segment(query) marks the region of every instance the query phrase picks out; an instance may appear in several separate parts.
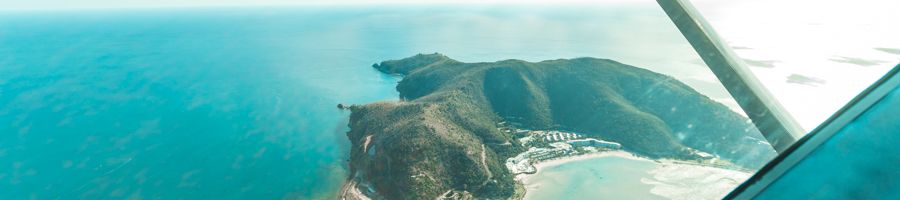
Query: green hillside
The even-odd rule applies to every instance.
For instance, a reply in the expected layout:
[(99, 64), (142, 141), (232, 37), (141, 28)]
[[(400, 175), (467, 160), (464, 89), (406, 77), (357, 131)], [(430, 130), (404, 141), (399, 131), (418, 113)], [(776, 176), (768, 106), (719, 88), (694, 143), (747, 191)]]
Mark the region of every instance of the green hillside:
[(465, 197), (488, 198), (504, 198), (512, 195), (514, 186), (513, 177), (502, 164), (505, 159), (524, 150), (510, 134), (498, 131), (496, 123), (502, 121), (516, 122), (524, 128), (566, 130), (621, 143), (627, 151), (658, 158), (694, 159), (698, 157), (690, 148), (710, 153), (748, 168), (756, 168), (774, 156), (774, 152), (747, 119), (673, 78), (647, 70), (604, 59), (586, 58), (553, 60), (534, 63), (517, 60), (482, 63), (462, 63), (439, 54), (421, 54), (406, 59), (386, 61), (372, 66), (383, 72), (405, 76), (397, 86), (402, 102), (382, 102), (352, 107), (349, 137), (353, 145), (351, 152), (351, 170), (370, 182), (381, 197), (389, 199), (433, 199), (451, 189)]

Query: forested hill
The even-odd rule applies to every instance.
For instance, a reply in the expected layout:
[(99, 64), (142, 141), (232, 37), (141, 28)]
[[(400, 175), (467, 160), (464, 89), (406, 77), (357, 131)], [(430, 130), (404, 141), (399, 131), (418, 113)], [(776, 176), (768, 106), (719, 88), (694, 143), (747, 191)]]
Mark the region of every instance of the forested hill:
[(397, 86), (402, 102), (384, 102), (352, 107), (349, 137), (354, 147), (351, 151), (351, 170), (370, 182), (381, 196), (390, 199), (431, 199), (448, 191), (481, 198), (504, 198), (513, 193), (512, 175), (503, 166), (504, 159), (523, 150), (511, 134), (499, 132), (495, 123), (502, 121), (516, 122), (525, 128), (574, 131), (594, 137), (621, 143), (625, 150), (650, 157), (684, 159), (697, 159), (697, 150), (713, 154), (742, 166), (755, 169), (774, 156), (774, 152), (747, 119), (673, 78), (647, 70), (604, 59), (586, 58), (551, 60), (534, 63), (518, 60), (478, 63), (463, 63), (439, 54), (420, 54), (406, 59), (386, 61), (372, 66), (385, 73), (405, 75)]

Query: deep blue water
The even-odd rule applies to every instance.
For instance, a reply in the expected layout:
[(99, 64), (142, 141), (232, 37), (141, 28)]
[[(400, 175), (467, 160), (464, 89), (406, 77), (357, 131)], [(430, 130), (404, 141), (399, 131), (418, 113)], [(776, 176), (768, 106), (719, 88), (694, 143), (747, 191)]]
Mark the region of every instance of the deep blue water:
[(92, 199), (141, 197), (155, 199), (301, 199), (332, 198), (347, 175), (346, 162), (349, 147), (345, 137), (347, 113), (336, 109), (336, 103), (364, 103), (398, 98), (394, 87), (398, 78), (378, 73), (369, 66), (378, 61), (407, 57), (419, 53), (440, 52), (462, 61), (491, 61), (514, 58), (532, 61), (587, 56), (610, 58), (674, 75), (714, 97), (725, 95), (713, 83), (703, 82), (711, 76), (662, 11), (650, 2), (646, 6), (557, 8), (551, 11), (535, 7), (498, 8), (494, 7), (437, 8), (433, 7), (397, 7), (217, 8), (125, 10), (30, 11), (0, 13), (0, 199)]

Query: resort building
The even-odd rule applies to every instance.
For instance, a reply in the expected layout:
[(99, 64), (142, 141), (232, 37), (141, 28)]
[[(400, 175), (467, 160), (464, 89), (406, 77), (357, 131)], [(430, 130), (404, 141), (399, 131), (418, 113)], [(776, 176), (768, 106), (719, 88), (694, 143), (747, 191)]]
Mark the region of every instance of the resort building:
[(600, 140), (592, 138), (588, 138), (586, 139), (570, 140), (566, 142), (574, 146), (589, 147), (597, 147), (613, 149), (619, 149), (623, 146), (622, 145), (618, 143)]

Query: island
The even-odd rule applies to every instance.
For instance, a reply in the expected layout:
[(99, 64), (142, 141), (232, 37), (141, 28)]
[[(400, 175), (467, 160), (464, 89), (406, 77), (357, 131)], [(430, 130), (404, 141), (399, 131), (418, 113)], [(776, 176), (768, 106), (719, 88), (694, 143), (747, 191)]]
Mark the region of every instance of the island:
[(471, 63), (460, 62), (437, 53), (381, 62), (372, 66), (383, 73), (400, 75), (404, 78), (397, 85), (401, 100), (378, 102), (351, 106), (348, 137), (351, 142), (349, 165), (351, 174), (339, 197), (343, 199), (519, 199), (523, 190), (516, 180), (516, 174), (534, 173), (533, 162), (567, 156), (607, 151), (619, 151), (650, 159), (665, 159), (702, 163), (737, 169), (757, 169), (776, 153), (746, 117), (711, 99), (672, 77), (607, 59), (589, 58), (562, 59), (533, 62), (518, 60)]

